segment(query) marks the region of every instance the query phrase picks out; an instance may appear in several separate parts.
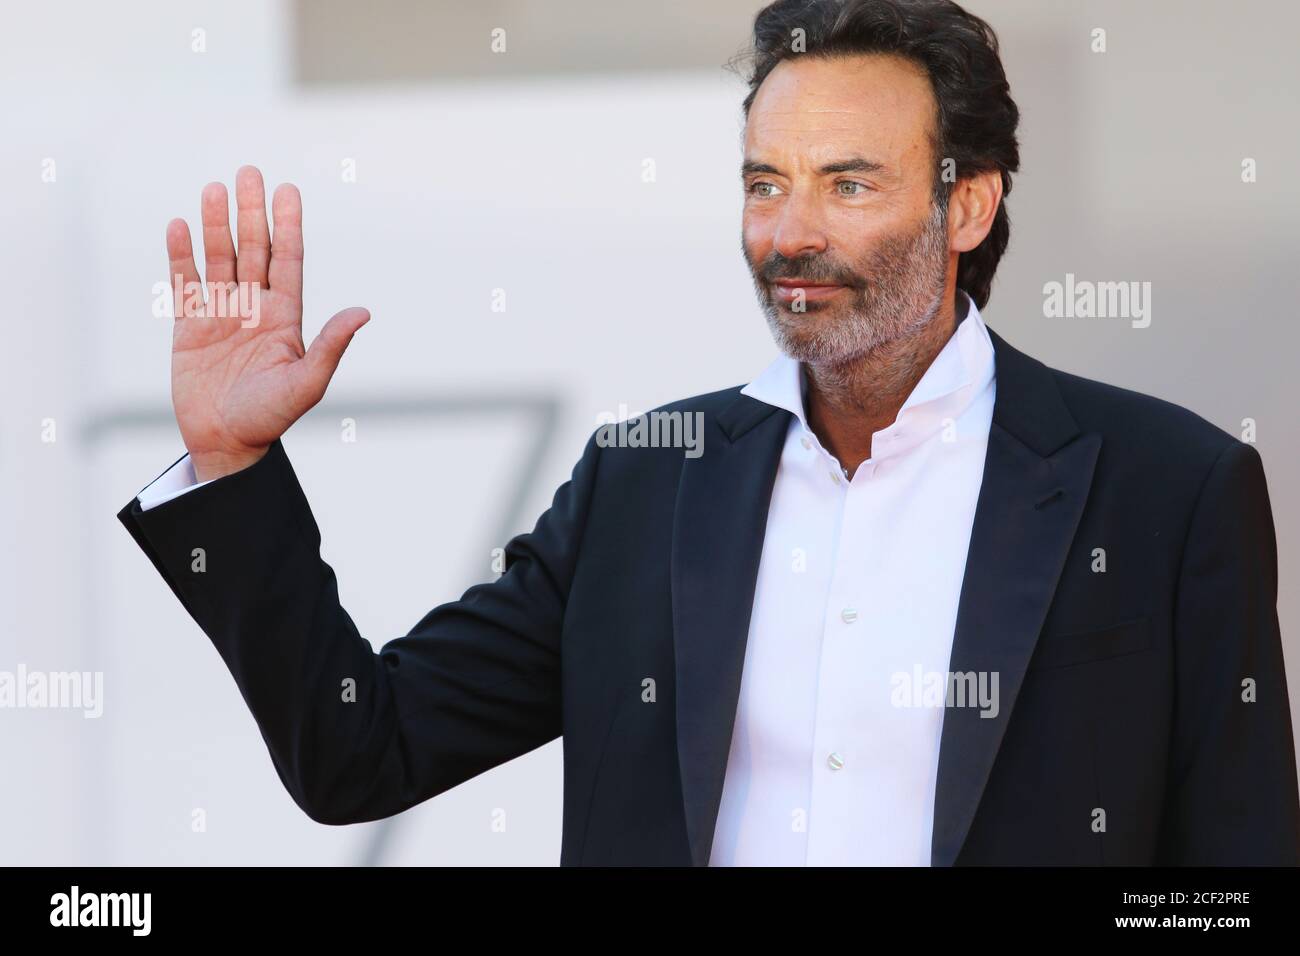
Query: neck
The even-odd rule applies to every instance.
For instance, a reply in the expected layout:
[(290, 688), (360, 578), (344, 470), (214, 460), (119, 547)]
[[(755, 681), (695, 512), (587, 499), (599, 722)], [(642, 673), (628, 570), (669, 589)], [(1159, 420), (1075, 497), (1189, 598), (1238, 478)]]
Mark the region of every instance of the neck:
[(913, 335), (882, 344), (844, 364), (802, 364), (807, 385), (806, 407), (810, 427), (827, 450), (833, 454), (851, 477), (862, 462), (871, 457), (872, 434), (893, 424), (903, 404), (956, 329), (955, 297), (952, 293), (944, 295), (943, 304), (933, 319)]

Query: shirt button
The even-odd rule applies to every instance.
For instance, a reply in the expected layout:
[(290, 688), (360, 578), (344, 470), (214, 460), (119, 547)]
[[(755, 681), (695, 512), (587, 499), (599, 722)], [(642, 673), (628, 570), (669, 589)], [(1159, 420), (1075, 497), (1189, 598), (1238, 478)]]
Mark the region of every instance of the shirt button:
[(841, 617), (844, 623), (849, 624), (854, 623), (858, 618), (858, 612), (853, 608), (844, 608), (841, 613)]
[(839, 473), (833, 470), (832, 469), (829, 473), (832, 480), (836, 485), (840, 485), (843, 482)]
[(801, 438), (801, 442), (802, 446), (806, 449), (811, 449), (812, 446), (810, 440), (806, 436)]
[(827, 759), (827, 764), (831, 770), (836, 771), (844, 767), (844, 761), (841, 755), (836, 752), (832, 752)]

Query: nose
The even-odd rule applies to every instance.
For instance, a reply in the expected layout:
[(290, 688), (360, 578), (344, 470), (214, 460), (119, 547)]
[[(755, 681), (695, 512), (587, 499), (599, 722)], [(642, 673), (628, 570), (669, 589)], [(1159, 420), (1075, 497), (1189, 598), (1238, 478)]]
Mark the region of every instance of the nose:
[(827, 247), (826, 235), (820, 220), (820, 213), (817, 205), (805, 198), (800, 198), (797, 191), (785, 200), (779, 213), (773, 237), (774, 248), (783, 256), (791, 259), (806, 255), (824, 252)]

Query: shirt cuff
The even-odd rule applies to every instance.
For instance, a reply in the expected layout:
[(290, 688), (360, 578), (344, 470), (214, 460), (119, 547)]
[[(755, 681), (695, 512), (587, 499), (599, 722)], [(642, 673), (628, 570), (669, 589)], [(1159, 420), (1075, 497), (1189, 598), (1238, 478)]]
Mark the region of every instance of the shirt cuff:
[(206, 484), (215, 479), (198, 482), (195, 474), (190, 456), (187, 454), (167, 471), (138, 494), (141, 511), (146, 511)]

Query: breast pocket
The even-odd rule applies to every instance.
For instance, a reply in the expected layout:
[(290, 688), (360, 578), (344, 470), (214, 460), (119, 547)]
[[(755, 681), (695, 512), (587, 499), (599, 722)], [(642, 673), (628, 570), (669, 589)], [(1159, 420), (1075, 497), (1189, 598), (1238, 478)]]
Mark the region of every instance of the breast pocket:
[(1085, 663), (1125, 656), (1147, 650), (1151, 644), (1151, 621), (1149, 615), (1099, 629), (1041, 635), (1030, 664), (1031, 671)]

